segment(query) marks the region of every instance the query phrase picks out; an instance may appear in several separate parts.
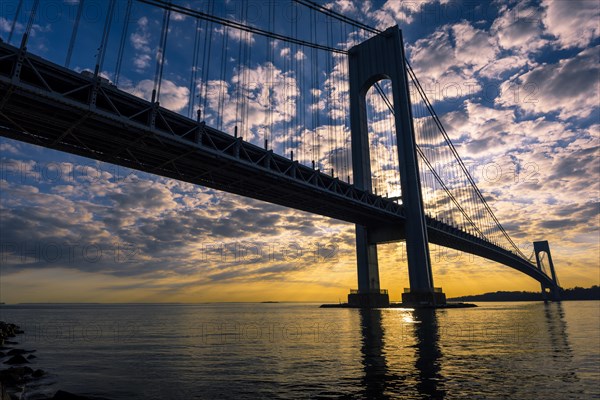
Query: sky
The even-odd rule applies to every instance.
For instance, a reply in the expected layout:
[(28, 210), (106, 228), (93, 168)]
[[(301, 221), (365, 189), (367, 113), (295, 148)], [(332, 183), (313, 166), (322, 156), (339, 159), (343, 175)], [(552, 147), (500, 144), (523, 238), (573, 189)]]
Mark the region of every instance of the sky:
[[(0, 138), (0, 302), (105, 302), (344, 301), (350, 289), (356, 287), (356, 262), (352, 224), (7, 139)], [(407, 56), (456, 147), (503, 226), (524, 253), (530, 255), (534, 240), (548, 240), (562, 287), (600, 285), (599, 183), (600, 85), (600, 3), (594, 0), (488, 1), (374, 1), (338, 0), (319, 3), (380, 30), (398, 24), (403, 32)], [(217, 26), (198, 25), (190, 16), (171, 14), (160, 101), (163, 107), (191, 116), (199, 106), (207, 123), (230, 133), (237, 124), (244, 139), (260, 144), (265, 137), (277, 153), (288, 154), (293, 141), (299, 144), (297, 158), (308, 165), (313, 158), (324, 171), (334, 167), (341, 178), (349, 174), (347, 156), (332, 157), (342, 142), (348, 142), (345, 58)], [(118, 0), (101, 69), (103, 76), (133, 94), (149, 99), (153, 89), (163, 12), (134, 2), (129, 24), (124, 24), (126, 2)], [(305, 11), (295, 19), (289, 17), (294, 3), (261, 1), (231, 2), (175, 2), (228, 18), (260, 26), (310, 41), (346, 48), (367, 38), (350, 29), (322, 23), (310, 24), (311, 13)], [(539, 283), (511, 268), (463, 253), (431, 245), (434, 281), (449, 297), (500, 290), (539, 290)], [(78, 0), (42, 0), (27, 49), (64, 66)], [(92, 70), (98, 57), (108, 2), (87, 0), (69, 67), (77, 71)], [(408, 281), (404, 242), (378, 246), (381, 287), (389, 290), (392, 302), (398, 300)], [(0, 37), (7, 42), (18, 1), (3, 1), (0, 7)], [(11, 43), (18, 43), (28, 21), (24, 12), (17, 19)], [(124, 26), (124, 58), (117, 77), (117, 55)], [(193, 67), (196, 28), (199, 33), (199, 63)], [(209, 42), (213, 56), (207, 66), (201, 63)], [(235, 99), (245, 95), (245, 110)], [(244, 63), (245, 49), (251, 49)]]

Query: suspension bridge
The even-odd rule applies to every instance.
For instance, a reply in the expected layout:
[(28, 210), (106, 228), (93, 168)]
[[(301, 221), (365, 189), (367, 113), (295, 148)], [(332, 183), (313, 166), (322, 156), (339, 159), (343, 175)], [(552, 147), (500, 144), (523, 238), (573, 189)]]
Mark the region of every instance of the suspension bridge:
[[(247, 1), (221, 2), (212, 0), (195, 3), (154, 0), (102, 1), (81, 0), (64, 4), (62, 13), (50, 20), (44, 2), (19, 0), (1, 10), (7, 31), (0, 39), (0, 134), (5, 137), (297, 209), (356, 224), (358, 289), (350, 292), (349, 303), (356, 306), (388, 306), (388, 292), (380, 288), (376, 244), (406, 240), (410, 287), (403, 295), (403, 304), (445, 304), (445, 295), (434, 284), (429, 253), (429, 242), (476, 255), (514, 268), (540, 282), (542, 291), (558, 299), (559, 286), (547, 241), (535, 242), (532, 256), (525, 255), (502, 226), (453, 144), (404, 53), (402, 33), (398, 26), (381, 31), (308, 0), (270, 2), (258, 10)], [(93, 6), (95, 18), (86, 17)]]

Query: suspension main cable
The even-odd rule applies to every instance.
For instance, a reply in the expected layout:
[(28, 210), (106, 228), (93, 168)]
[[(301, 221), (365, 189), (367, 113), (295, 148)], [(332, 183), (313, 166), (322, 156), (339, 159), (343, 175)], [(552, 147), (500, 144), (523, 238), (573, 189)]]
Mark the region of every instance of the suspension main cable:
[(286, 42), (299, 44), (303, 46), (336, 53), (347, 54), (347, 50), (344, 50), (306, 41), (288, 36), (271, 32), (235, 21), (228, 19), (219, 17), (183, 6), (160, 0), (135, 0), (139, 2), (164, 9), (168, 9), (175, 12), (195, 18), (199, 18), (236, 29), (279, 40)]
[(305, 6), (315, 10), (339, 20), (353, 26), (372, 33), (377, 34), (381, 33), (382, 31), (372, 27), (353, 19), (343, 15), (316, 3), (314, 1), (306, 0), (293, 0), (297, 3)]

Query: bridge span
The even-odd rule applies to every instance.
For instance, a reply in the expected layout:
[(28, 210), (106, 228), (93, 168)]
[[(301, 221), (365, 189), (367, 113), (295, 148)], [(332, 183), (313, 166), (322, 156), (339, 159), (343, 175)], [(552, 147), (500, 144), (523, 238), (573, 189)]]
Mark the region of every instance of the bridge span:
[[(401, 203), (360, 189), (338, 178), (301, 164), (291, 158), (286, 158), (236, 137), (164, 108), (118, 89), (108, 81), (98, 76), (77, 73), (6, 43), (0, 43), (0, 135), (13, 139), (232, 193), (369, 227), (369, 242), (373, 244), (406, 240), (406, 211)], [(528, 260), (447, 223), (428, 217), (426, 223), (429, 242), (486, 258), (513, 268), (537, 280), (545, 287), (553, 287), (554, 281)]]

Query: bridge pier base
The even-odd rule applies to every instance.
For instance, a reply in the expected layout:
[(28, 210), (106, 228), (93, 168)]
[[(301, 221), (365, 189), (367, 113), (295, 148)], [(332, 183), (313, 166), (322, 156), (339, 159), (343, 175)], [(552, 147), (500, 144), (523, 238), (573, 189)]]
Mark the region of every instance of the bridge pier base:
[(377, 252), (377, 245), (369, 242), (367, 228), (361, 225), (356, 225), (355, 233), (356, 235), (358, 290), (352, 290), (348, 297), (348, 304), (353, 307), (369, 308), (389, 306), (389, 296), (387, 290), (381, 290), (380, 287)]
[(357, 291), (352, 291), (348, 296), (348, 304), (350, 307), (363, 308), (382, 308), (389, 307), (390, 303), (389, 300), (389, 296), (386, 290), (381, 290), (379, 291), (374, 291), (365, 293)]
[(421, 306), (430, 307), (434, 307), (438, 305), (446, 305), (446, 295), (440, 291), (436, 291), (432, 292), (428, 291), (422, 292), (410, 291), (402, 294), (402, 304), (411, 307), (417, 307)]

